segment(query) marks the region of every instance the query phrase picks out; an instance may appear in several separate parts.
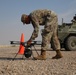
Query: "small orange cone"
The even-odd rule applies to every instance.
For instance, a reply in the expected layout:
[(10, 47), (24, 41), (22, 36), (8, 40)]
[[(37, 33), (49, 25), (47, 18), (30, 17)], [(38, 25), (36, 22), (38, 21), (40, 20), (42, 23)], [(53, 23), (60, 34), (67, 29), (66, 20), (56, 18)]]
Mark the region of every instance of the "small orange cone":
[[(24, 54), (24, 46), (20, 44), (19, 50), (18, 54)], [(24, 34), (22, 32), (20, 42), (24, 42)]]

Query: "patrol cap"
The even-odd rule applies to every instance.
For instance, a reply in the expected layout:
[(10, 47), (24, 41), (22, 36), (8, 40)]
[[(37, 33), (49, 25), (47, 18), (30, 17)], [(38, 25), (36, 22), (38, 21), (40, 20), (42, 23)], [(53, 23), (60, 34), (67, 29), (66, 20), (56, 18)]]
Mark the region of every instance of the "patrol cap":
[(26, 19), (27, 15), (26, 14), (22, 14), (21, 18), (21, 22), (23, 22), (24, 23)]

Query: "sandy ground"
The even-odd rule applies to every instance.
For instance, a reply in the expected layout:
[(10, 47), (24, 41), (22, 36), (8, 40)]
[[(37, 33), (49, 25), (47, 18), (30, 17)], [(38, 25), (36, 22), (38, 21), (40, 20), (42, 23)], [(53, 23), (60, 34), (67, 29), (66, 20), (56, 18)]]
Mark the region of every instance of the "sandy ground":
[[(33, 57), (31, 57), (28, 59), (24, 57), (24, 59), (22, 59), (22, 57), (23, 55), (18, 54), (14, 61), (12, 61), (12, 60), (18, 52), (19, 48), (20, 47), (9, 47), (7, 48), (0, 48), (0, 75), (76, 75), (76, 51), (67, 51), (63, 50), (61, 51), (63, 55), (63, 58), (59, 59), (53, 59), (51, 58), (55, 55), (55, 51), (49, 50), (51, 51), (47, 51), (47, 60), (33, 60)], [(34, 56), (35, 56), (37, 55), (35, 51), (33, 51)], [(39, 51), (38, 51), (39, 53), (41, 52)]]

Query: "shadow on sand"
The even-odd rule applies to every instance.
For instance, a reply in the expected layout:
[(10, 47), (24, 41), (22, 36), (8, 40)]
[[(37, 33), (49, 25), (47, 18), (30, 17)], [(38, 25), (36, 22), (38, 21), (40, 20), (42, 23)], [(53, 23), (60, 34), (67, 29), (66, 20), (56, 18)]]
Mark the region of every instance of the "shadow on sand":
[(7, 57), (0, 57), (0, 60), (33, 60), (33, 57), (27, 58), (23, 57), (19, 58), (20, 57), (15, 58)]

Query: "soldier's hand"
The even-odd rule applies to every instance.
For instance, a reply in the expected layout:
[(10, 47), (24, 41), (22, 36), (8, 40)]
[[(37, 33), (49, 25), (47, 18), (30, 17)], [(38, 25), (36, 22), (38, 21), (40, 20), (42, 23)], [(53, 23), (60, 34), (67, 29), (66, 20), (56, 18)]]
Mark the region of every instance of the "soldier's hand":
[(27, 46), (30, 46), (32, 41), (30, 40), (27, 41)]
[(21, 42), (20, 44), (24, 46), (25, 46), (25, 42)]

